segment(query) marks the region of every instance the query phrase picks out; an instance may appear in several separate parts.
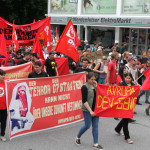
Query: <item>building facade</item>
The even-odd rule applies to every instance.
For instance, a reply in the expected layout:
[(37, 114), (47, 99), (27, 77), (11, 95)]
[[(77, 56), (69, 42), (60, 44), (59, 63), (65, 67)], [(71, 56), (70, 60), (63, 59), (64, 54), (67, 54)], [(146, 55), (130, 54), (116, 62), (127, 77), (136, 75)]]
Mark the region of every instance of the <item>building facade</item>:
[(67, 23), (70, 18), (76, 27), (77, 33), (81, 41), (82, 40), (88, 40), (92, 44), (96, 43), (101, 41), (103, 46), (107, 48), (111, 48), (114, 43), (119, 43), (119, 47), (125, 42), (127, 41), (129, 53), (130, 52), (136, 55), (141, 55), (141, 51), (146, 51), (150, 46), (150, 0), (48, 0), (48, 13), (45, 15), (51, 17), (51, 27), (55, 32), (55, 27), (57, 27), (60, 34), (61, 34), (62, 30)]

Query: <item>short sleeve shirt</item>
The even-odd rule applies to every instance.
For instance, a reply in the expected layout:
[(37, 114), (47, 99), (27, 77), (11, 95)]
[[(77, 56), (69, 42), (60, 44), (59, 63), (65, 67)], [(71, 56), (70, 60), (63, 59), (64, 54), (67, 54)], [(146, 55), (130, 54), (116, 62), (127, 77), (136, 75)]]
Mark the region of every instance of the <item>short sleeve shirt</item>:
[(55, 67), (57, 67), (57, 65), (54, 59), (52, 60), (51, 61), (48, 57), (45, 62), (46, 70), (46, 71), (49, 76), (56, 76)]
[(109, 81), (112, 85), (112, 83), (116, 83), (117, 79), (117, 74), (116, 76), (117, 71), (116, 66), (116, 62), (112, 61), (111, 60), (108, 64), (108, 69), (110, 72), (110, 77)]

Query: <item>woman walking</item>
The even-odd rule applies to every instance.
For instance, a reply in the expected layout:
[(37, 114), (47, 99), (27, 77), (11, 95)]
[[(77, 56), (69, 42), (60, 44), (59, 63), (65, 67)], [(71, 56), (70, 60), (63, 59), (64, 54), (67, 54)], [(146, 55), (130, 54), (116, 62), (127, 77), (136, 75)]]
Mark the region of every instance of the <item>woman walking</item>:
[(84, 118), (84, 122), (85, 124), (83, 125), (78, 133), (75, 141), (77, 145), (81, 145), (80, 138), (83, 134), (86, 130), (87, 131), (90, 127), (92, 123), (92, 131), (94, 143), (93, 148), (103, 150), (103, 149), (98, 143), (98, 129), (99, 117), (95, 116), (94, 110), (95, 106), (96, 98), (96, 88), (95, 83), (96, 78), (93, 72), (89, 72), (87, 76), (87, 82), (83, 85), (81, 89), (82, 95), (82, 109), (81, 107), (83, 114)]
[[(126, 118), (123, 118), (118, 124), (115, 129), (115, 130), (119, 136), (120, 135), (124, 135), (122, 134), (121, 134), (121, 130), (123, 127), (123, 132), (125, 137), (125, 141), (129, 144), (132, 144), (133, 142), (130, 138), (129, 132), (128, 125), (130, 119)], [(131, 86), (135, 85), (132, 81), (132, 74), (130, 73), (126, 73), (124, 76), (125, 78), (123, 82), (121, 82), (120, 86)]]

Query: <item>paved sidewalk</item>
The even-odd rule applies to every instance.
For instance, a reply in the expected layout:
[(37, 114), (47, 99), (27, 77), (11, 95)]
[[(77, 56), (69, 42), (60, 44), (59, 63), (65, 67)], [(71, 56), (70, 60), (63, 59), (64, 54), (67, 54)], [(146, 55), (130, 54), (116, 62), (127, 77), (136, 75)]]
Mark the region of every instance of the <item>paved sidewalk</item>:
[[(77, 123), (63, 127), (55, 129), (40, 132), (20, 137), (15, 138), (10, 141), (4, 142), (0, 141), (0, 150), (86, 150), (84, 149), (89, 150), (93, 149), (92, 147), (93, 143), (91, 127), (82, 137), (81, 140), (82, 144), (81, 146), (77, 146), (74, 141), (75, 141), (75, 137), (80, 128), (83, 124), (83, 121)], [(147, 104), (144, 103), (144, 97), (142, 97), (141, 100), (143, 105), (139, 106), (137, 104), (136, 109), (137, 115), (134, 115), (134, 119), (136, 119), (136, 123), (132, 124), (130, 122), (129, 127), (129, 128), (131, 139), (135, 142), (132, 144), (128, 144), (124, 142), (124, 137), (120, 137), (115, 134), (114, 129), (118, 122), (112, 118), (100, 118), (99, 129), (99, 143), (103, 146), (105, 150), (145, 150), (149, 149), (150, 145), (150, 117), (146, 115), (144, 111), (147, 105)], [(6, 136), (8, 139), (8, 128), (6, 132)]]

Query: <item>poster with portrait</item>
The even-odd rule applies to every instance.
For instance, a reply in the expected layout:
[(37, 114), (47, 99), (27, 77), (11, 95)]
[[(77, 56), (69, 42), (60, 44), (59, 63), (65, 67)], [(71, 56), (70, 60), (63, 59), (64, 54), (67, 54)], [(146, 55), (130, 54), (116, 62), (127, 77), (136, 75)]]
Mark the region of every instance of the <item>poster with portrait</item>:
[(85, 82), (85, 73), (80, 73), (76, 74), (56, 77), (38, 78), (31, 79), (13, 80), (6, 80), (6, 92), (8, 117), (9, 127), (10, 139), (27, 134), (37, 132), (44, 130), (55, 128), (67, 125), (73, 123), (77, 122), (83, 119), (83, 115), (81, 109), (82, 102), (81, 89), (82, 86)]

